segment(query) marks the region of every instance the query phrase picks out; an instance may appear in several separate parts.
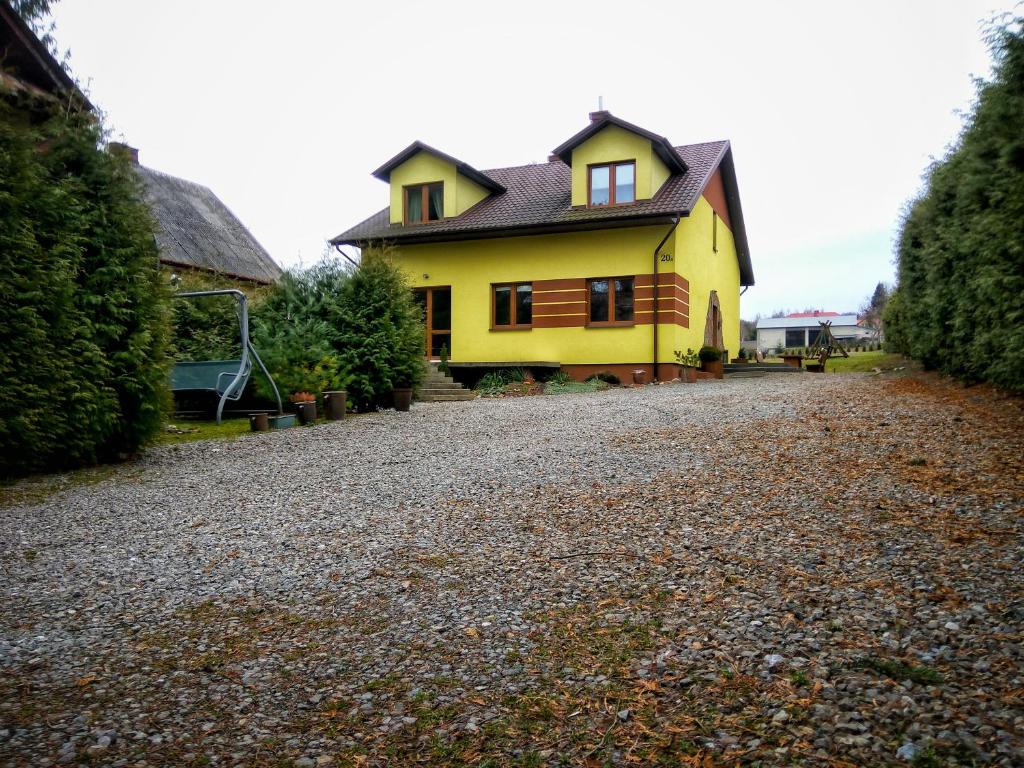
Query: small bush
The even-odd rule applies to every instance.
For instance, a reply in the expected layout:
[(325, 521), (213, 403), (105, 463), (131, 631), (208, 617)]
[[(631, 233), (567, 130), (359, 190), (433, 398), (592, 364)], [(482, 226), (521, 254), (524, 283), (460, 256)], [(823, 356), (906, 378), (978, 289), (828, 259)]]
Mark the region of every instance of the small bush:
[(485, 374), (478, 382), (476, 389), (482, 396), (493, 396), (503, 392), (507, 383), (501, 372), (496, 371)]
[(506, 382), (513, 383), (521, 383), (526, 381), (528, 373), (526, 370), (520, 367), (514, 367), (506, 370), (504, 377)]
[(572, 377), (566, 372), (562, 370), (557, 370), (547, 378), (546, 382), (547, 384), (564, 385), (573, 381)]
[(439, 352), (439, 358), (438, 371), (445, 376), (450, 376), (450, 369), (448, 364), (449, 354), (449, 350), (447, 344), (443, 343)]
[(588, 381), (599, 381), (614, 386), (620, 386), (621, 383), (619, 377), (611, 371), (601, 371), (587, 378)]
[(674, 350), (674, 355), (678, 364), (684, 366), (695, 368), (700, 367), (700, 360), (699, 355), (692, 350), (692, 348), (688, 348), (685, 354), (678, 350)]
[(704, 346), (699, 350), (698, 355), (702, 363), (715, 362), (721, 360), (722, 355), (721, 351), (713, 347), (708, 346)]

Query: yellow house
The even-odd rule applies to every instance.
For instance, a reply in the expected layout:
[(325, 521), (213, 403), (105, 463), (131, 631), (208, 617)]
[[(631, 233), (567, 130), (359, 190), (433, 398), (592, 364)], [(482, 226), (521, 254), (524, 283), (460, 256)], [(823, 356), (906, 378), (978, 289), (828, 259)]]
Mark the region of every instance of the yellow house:
[(739, 349), (739, 300), (741, 288), (754, 282), (729, 141), (674, 146), (666, 139), (603, 111), (590, 114), (590, 124), (554, 150), (547, 163), (482, 171), (417, 141), (373, 172), (390, 186), (390, 206), (331, 240), (333, 245), (391, 245), (426, 312), (426, 352), (436, 358), (446, 346), (452, 368), (479, 366), (561, 367), (577, 379), (608, 370), (627, 381), (638, 368), (663, 381), (679, 375), (673, 352), (709, 346), (733, 352)]

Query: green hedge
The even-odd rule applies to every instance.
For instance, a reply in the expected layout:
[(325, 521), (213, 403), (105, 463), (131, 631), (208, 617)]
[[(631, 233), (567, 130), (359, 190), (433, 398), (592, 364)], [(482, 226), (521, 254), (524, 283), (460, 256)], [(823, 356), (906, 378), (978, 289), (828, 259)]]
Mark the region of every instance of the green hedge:
[(924, 194), (912, 203), (905, 218), (897, 247), (899, 283), (885, 314), (886, 348), (920, 359), (925, 366), (971, 381), (987, 381), (1014, 391), (1024, 391), (1024, 35), (1020, 18), (993, 33), (994, 78), (980, 85), (976, 106), (954, 150), (930, 169)]
[(9, 476), (111, 460), (134, 453), (160, 428), (167, 399), (165, 351), (168, 324), (166, 294), (159, 277), (152, 221), (138, 194), (137, 181), (126, 161), (100, 150), (101, 128), (85, 115), (55, 113), (40, 123), (38, 103), (27, 107), (23, 97), (0, 94), (0, 305), (0, 324), (5, 336), (0, 348), (0, 475)]

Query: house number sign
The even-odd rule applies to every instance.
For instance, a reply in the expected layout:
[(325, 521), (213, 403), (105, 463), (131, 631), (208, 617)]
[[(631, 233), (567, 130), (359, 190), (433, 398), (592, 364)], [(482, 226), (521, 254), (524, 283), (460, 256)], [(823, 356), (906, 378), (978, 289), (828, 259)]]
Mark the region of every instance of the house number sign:
[(663, 253), (660, 257), (660, 262), (673, 262), (673, 255), (670, 253)]

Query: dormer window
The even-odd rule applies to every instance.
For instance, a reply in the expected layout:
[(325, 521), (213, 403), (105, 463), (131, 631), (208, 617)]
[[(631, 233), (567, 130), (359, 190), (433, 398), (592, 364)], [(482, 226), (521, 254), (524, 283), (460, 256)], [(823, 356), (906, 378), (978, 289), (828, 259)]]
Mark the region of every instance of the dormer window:
[(634, 203), (636, 198), (635, 179), (635, 161), (623, 162), (589, 166), (589, 191), (588, 206), (593, 207)]
[(443, 181), (426, 184), (404, 187), (405, 213), (404, 220), (405, 224), (415, 224), (441, 220), (443, 216)]

